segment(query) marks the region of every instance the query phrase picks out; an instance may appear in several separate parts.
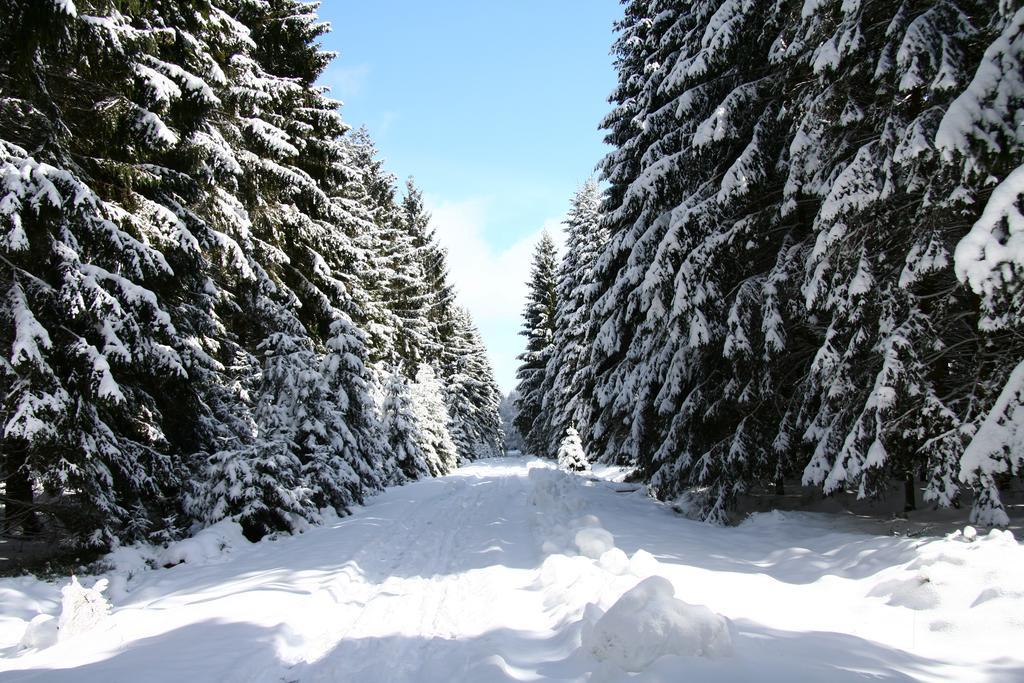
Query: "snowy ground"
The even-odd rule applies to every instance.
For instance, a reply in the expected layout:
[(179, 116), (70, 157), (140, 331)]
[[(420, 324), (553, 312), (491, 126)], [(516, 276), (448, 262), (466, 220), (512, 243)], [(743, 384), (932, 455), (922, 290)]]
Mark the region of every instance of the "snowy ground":
[(714, 528), (682, 519), (604, 471), (602, 481), (553, 472), (540, 462), (516, 458), (476, 463), (450, 476), (389, 490), (349, 517), (296, 536), (250, 545), (228, 524), (168, 550), (158, 561), (188, 560), (169, 569), (143, 570), (144, 553), (121, 550), (107, 590), (114, 610), (96, 626), (41, 649), (19, 647), (28, 622), (39, 613), (59, 614), (62, 586), (25, 578), (0, 580), (0, 681), (324, 681), (383, 682), (581, 680), (694, 681), (1024, 681), (1024, 549), (1008, 533), (911, 539), (836, 531), (833, 521), (811, 513), (764, 513), (735, 528)]

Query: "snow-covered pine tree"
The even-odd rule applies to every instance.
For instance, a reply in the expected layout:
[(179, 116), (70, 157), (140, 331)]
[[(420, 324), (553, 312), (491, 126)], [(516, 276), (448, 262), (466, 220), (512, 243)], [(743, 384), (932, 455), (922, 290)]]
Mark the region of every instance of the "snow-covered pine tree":
[(524, 448), (520, 434), (515, 426), (514, 421), (516, 414), (516, 405), (518, 398), (518, 394), (514, 389), (508, 394), (503, 396), (499, 406), (499, 413), (502, 423), (505, 442), (505, 446), (508, 451), (517, 451), (522, 452)]
[(385, 447), (385, 459), (383, 468), (389, 484), (398, 484), (430, 475), (425, 448), (425, 436), (421, 430), (416, 416), (410, 384), (401, 373), (396, 370), (387, 373), (381, 370), (380, 374), (386, 377), (382, 390), (381, 413), (382, 429)]
[(986, 48), (970, 80), (947, 109), (936, 134), (936, 144), (946, 160), (960, 168), (962, 193), (974, 199), (974, 207), (983, 207), (966, 236), (956, 245), (954, 256), (956, 275), (980, 296), (982, 317), (978, 325), (987, 356), (984, 367), (987, 387), (977, 387), (986, 399), (975, 415), (978, 426), (959, 463), (958, 479), (974, 488), (977, 495), (971, 518), (975, 523), (1005, 525), (1009, 520), (999, 495), (999, 479), (1024, 472), (1024, 348), (1020, 341), (1024, 307), (1021, 280), (1024, 264), (1022, 198), (1024, 194), (1024, 132), (1019, 124), (1019, 113), (1024, 101), (1024, 9), (1019, 2), (1002, 2), (975, 20)]
[(501, 396), (481, 338), (467, 310), (456, 307), (453, 318), (454, 332), (449, 338), (446, 354), (451, 362), (444, 370), (446, 377), (445, 396), (451, 434), (461, 461), (468, 461), (501, 455), (504, 449), (504, 435), (499, 411)]
[[(355, 211), (338, 188), (348, 177), (346, 149), (336, 141), (347, 129), (337, 114), (338, 105), (313, 84), (331, 57), (317, 46), (326, 27), (317, 21), (314, 6), (289, 0), (275, 0), (273, 13), (262, 3), (239, 3), (228, 26), (245, 52), (232, 56), (232, 87), (223, 96), (237, 114), (225, 122), (222, 136), (238, 161), (234, 195), (240, 220), (232, 229), (246, 240), (254, 278), (235, 284), (236, 309), (233, 327), (243, 348), (258, 357), (261, 368), (240, 378), (254, 402), (253, 433), (242, 444), (213, 452), (194, 498), (193, 513), (210, 522), (228, 514), (240, 515), (251, 536), (291, 527), (287, 512), (315, 519), (317, 507), (329, 505), (339, 510), (360, 499), (365, 486), (378, 487), (379, 433), (374, 430), (373, 406), (365, 397), (369, 378), (361, 366), (368, 355), (363, 337), (347, 327), (345, 320), (361, 312), (360, 280), (347, 274), (356, 236), (371, 225), (368, 211)], [(304, 386), (294, 386), (295, 378), (303, 378)], [(343, 370), (325, 377), (324, 370)]]
[[(936, 131), (951, 102), (968, 82), (970, 68), (979, 58), (976, 19), (985, 13), (981, 2), (908, 3), (894, 5), (805, 12), (798, 33), (805, 37), (817, 83), (809, 89), (804, 124), (814, 126), (834, 156), (810, 171), (828, 179), (816, 189), (798, 191), (788, 202), (816, 195), (822, 199), (813, 222), (815, 246), (808, 254), (803, 289), (808, 308), (827, 328), (803, 391), (809, 423), (804, 435), (815, 451), (804, 473), (804, 482), (823, 486), (826, 492), (848, 487), (863, 497), (880, 494), (893, 477), (906, 480), (907, 507), (914, 508), (916, 481), (925, 478), (925, 499), (946, 506), (958, 501), (957, 463), (980, 397), (973, 381), (985, 371), (987, 352), (974, 330), (973, 304), (953, 276), (950, 256), (974, 202), (954, 167), (944, 164), (934, 145)], [(802, 186), (808, 153), (821, 160), (821, 149), (796, 156), (787, 187)], [(812, 120), (825, 107), (844, 112), (837, 124)]]
[(544, 380), (545, 372), (553, 347), (557, 301), (556, 295), (558, 260), (556, 244), (546, 230), (535, 248), (521, 334), (526, 338), (526, 351), (518, 357), (521, 362), (516, 375), (518, 381), (517, 390), (519, 397), (516, 404), (517, 414), (514, 422), (522, 437), (528, 451), (542, 457), (549, 455), (547, 438), (542, 417)]
[(421, 437), (421, 447), (430, 476), (441, 476), (454, 470), (458, 464), (458, 453), (449, 430), (450, 421), (444, 401), (443, 390), (432, 367), (427, 364), (422, 364), (417, 371), (415, 380), (410, 389), (413, 414)]
[[(348, 173), (348, 180), (340, 189), (340, 200), (344, 208), (352, 214), (365, 212), (366, 222), (353, 236), (351, 251), (345, 259), (344, 271), (355, 275), (360, 285), (353, 289), (359, 298), (352, 317), (354, 322), (367, 333), (372, 368), (379, 368), (381, 363), (392, 367), (397, 361), (397, 340), (400, 322), (387, 305), (387, 284), (392, 276), (390, 270), (391, 262), (384, 247), (386, 238), (381, 227), (395, 220), (394, 188), (394, 176), (386, 172), (368, 132), (362, 128), (351, 132), (339, 140), (344, 156), (344, 165)], [(381, 382), (385, 381), (385, 375), (377, 378)]]
[[(369, 362), (397, 356), (398, 335), (432, 327), (433, 309), (400, 319), (386, 304), (397, 240), (381, 231), (407, 236), (390, 178), (373, 157), (372, 142), (350, 134), (317, 80), (331, 57), (317, 43), (327, 27), (316, 19), (315, 4), (289, 0), (166, 0), (143, 7), (91, 2), (18, 2), (5, 4), (0, 30), (0, 153), (2, 157), (3, 283), (5, 422), (3, 467), (20, 526), (35, 526), (28, 507), (34, 488), (45, 488), (66, 532), (95, 544), (176, 534), (176, 510), (201, 523), (240, 514), (252, 535), (291, 526), (293, 513), (313, 519), (322, 505), (342, 510), (388, 475), (382, 429), (372, 393), (379, 380)], [(443, 254), (428, 235), (422, 247), (434, 250), (428, 278), (443, 283)], [(454, 457), (434, 435), (443, 465)]]
[(605, 220), (608, 242), (596, 264), (595, 281), (595, 301), (591, 316), (597, 333), (590, 354), (589, 366), (597, 384), (590, 406), (583, 409), (592, 417), (585, 429), (596, 457), (626, 463), (635, 462), (635, 454), (620, 448), (627, 436), (636, 431), (623, 414), (634, 405), (647, 405), (647, 397), (626, 398), (631, 389), (619, 384), (619, 378), (628, 374), (637, 360), (628, 356), (627, 347), (640, 312), (622, 307), (622, 297), (640, 281), (651, 250), (664, 226), (651, 225), (651, 230), (636, 234), (626, 220), (619, 221), (612, 214), (629, 206), (631, 211), (639, 211), (642, 199), (629, 189), (641, 175), (646, 152), (663, 131), (653, 131), (641, 123), (664, 105), (664, 99), (658, 94), (658, 83), (666, 73), (661, 67), (670, 55), (661, 48), (661, 36), (675, 21), (677, 10), (652, 0), (637, 0), (625, 4), (623, 19), (615, 25), (619, 35), (613, 47), (619, 81), (610, 98), (615, 108), (600, 124), (608, 131), (604, 140), (614, 148), (600, 165), (601, 175), (608, 183), (605, 198)]
[(387, 299), (390, 308), (399, 322), (397, 343), (399, 355), (410, 373), (414, 373), (421, 364), (438, 355), (429, 319), (433, 301), (432, 293), (429, 289), (423, 251), (427, 248), (424, 240), (429, 221), (418, 192), (411, 184), (407, 186), (408, 194), (396, 208), (394, 221), (385, 234), (385, 252), (390, 260), (389, 270), (392, 275), (388, 285)]
[(372, 303), (367, 307), (369, 335), (375, 340), (373, 359), (399, 368), (411, 380), (421, 363), (438, 355), (430, 317), (433, 313), (434, 298), (424, 260), (429, 246), (423, 243), (425, 233), (429, 235), (429, 217), (425, 212), (419, 192), (412, 185), (408, 186), (408, 196), (398, 203), (395, 177), (385, 169), (374, 144), (365, 131), (360, 130), (346, 144), (353, 168), (356, 187), (348, 191), (348, 196), (369, 209), (372, 226), (357, 238), (357, 246), (362, 252), (363, 262), (355, 265)]
[(423, 352), (425, 360), (444, 369), (447, 363), (445, 359), (448, 341), (452, 336), (457, 334), (457, 320), (458, 315), (455, 290), (450, 281), (447, 262), (447, 251), (439, 244), (436, 232), (431, 223), (430, 215), (426, 209), (422, 193), (410, 177), (406, 183), (406, 191), (401, 204), (403, 225), (411, 240), (415, 258), (418, 263), (422, 280), (421, 288), (423, 295), (418, 312), (425, 318), (426, 328), (423, 334), (425, 341)]
[(595, 308), (598, 330), (590, 362), (597, 377), (597, 408), (591, 434), (602, 457), (638, 465), (662, 495), (672, 495), (691, 484), (710, 488), (706, 518), (720, 520), (733, 496), (747, 486), (756, 471), (771, 469), (771, 425), (783, 400), (766, 379), (780, 368), (769, 358), (778, 351), (779, 334), (764, 323), (780, 326), (779, 313), (770, 309), (772, 293), (781, 279), (769, 277), (790, 230), (777, 222), (781, 183), (779, 164), (785, 153), (785, 132), (789, 116), (783, 100), (785, 71), (769, 57), (785, 13), (780, 6), (728, 1), (695, 2), (683, 8), (669, 2), (636, 3), (635, 12), (646, 6), (646, 17), (634, 19), (617, 45), (622, 103), (632, 114), (630, 124), (611, 116), (609, 140), (620, 146), (603, 163), (609, 185), (605, 224), (610, 240), (598, 263), (599, 296)]
[(216, 290), (206, 282), (206, 260), (201, 251), (202, 222), (186, 207), (203, 195), (192, 174), (201, 147), (181, 131), (202, 126), (219, 102), (207, 82), (223, 76), (195, 36), (220, 19), (218, 13), (181, 12), (180, 3), (165, 3), (142, 19), (95, 3), (15, 2), (5, 5), (0, 37), (0, 83), (5, 95), (0, 104), (0, 140), (4, 168), (0, 204), (4, 222), (4, 315), (11, 333), (4, 372), (6, 468), (27, 497), (35, 486), (46, 490), (65, 537), (101, 546), (116, 537), (132, 540), (159, 526), (174, 510), (183, 464), (180, 456), (205, 436), (235, 422), (234, 418), (221, 419), (194, 392), (185, 374), (202, 380), (219, 370), (198, 339), (218, 324), (210, 309)]
[(596, 332), (590, 316), (594, 301), (595, 279), (594, 269), (597, 258), (606, 243), (606, 232), (601, 223), (600, 210), (601, 197), (597, 182), (591, 178), (574, 195), (566, 221), (566, 249), (559, 266), (556, 290), (557, 301), (552, 352), (545, 370), (541, 419), (551, 441), (548, 447), (551, 452), (556, 452), (561, 438), (569, 426), (577, 425), (584, 429), (591, 423), (590, 407), (593, 399), (594, 381), (591, 366), (587, 363)]
[(559, 469), (569, 472), (582, 472), (590, 469), (590, 464), (586, 456), (578, 432), (570, 426), (566, 431), (557, 449), (557, 461)]

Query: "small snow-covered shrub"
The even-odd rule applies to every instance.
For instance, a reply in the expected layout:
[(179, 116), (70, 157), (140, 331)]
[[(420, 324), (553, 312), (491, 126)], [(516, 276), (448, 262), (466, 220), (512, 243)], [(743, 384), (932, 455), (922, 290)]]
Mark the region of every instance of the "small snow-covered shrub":
[(76, 577), (72, 576), (71, 583), (61, 589), (62, 597), (62, 609), (58, 624), (60, 640), (65, 640), (89, 631), (105, 620), (109, 614), (111, 605), (102, 595), (109, 583), (106, 579), (100, 579), (90, 588), (86, 588), (79, 583)]
[(566, 435), (561, 441), (558, 452), (558, 468), (564, 471), (577, 472), (588, 471), (590, 466), (583, 450), (581, 441), (578, 432), (572, 428), (567, 428)]
[(599, 660), (611, 662), (626, 671), (635, 672), (643, 671), (658, 658), (668, 655), (685, 656), (724, 657), (732, 654), (731, 624), (729, 620), (704, 606), (691, 605), (675, 598), (673, 585), (665, 577), (653, 576), (642, 581), (624, 595), (590, 628), (584, 629), (583, 648)]

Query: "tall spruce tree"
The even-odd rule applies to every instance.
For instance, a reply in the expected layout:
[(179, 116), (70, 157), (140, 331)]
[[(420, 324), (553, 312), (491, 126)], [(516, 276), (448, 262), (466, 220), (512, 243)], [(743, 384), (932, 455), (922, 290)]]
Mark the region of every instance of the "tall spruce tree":
[(936, 134), (936, 145), (947, 161), (961, 167), (961, 182), (984, 208), (968, 232), (956, 246), (954, 256), (956, 274), (981, 298), (981, 315), (977, 329), (986, 346), (985, 376), (989, 383), (979, 393), (996, 399), (976, 412), (978, 427), (959, 464), (959, 480), (975, 489), (979, 498), (972, 511), (972, 522), (1005, 525), (1009, 520), (999, 495), (999, 480), (1024, 472), (1024, 408), (1024, 349), (1021, 345), (1020, 325), (1024, 315), (1024, 298), (1020, 284), (1024, 258), (1020, 243), (1024, 225), (1021, 207), (1024, 194), (1024, 132), (1017, 121), (1024, 96), (1024, 8), (1017, 2), (1003, 2), (988, 22), (977, 22), (986, 49), (969, 82), (946, 111)]
[(467, 310), (458, 307), (453, 320), (454, 333), (449, 339), (448, 344), (452, 365), (445, 368), (446, 384), (445, 396), (451, 434), (461, 461), (470, 461), (486, 457), (496, 457), (502, 454), (504, 447), (503, 427), (499, 411), (501, 396), (481, 338)]
[(413, 413), (421, 438), (421, 446), (430, 476), (440, 476), (451, 472), (458, 464), (458, 452), (449, 430), (450, 420), (444, 400), (443, 387), (432, 367), (427, 364), (421, 364), (417, 371), (415, 380), (410, 389)]
[(543, 390), (545, 371), (553, 349), (557, 303), (556, 287), (558, 262), (556, 245), (550, 235), (545, 231), (535, 249), (521, 335), (526, 337), (526, 351), (517, 358), (522, 362), (517, 371), (519, 397), (516, 403), (517, 414), (514, 423), (522, 436), (527, 450), (542, 457), (548, 455), (542, 414), (544, 398)]
[(541, 419), (549, 453), (557, 452), (567, 428), (582, 429), (581, 437), (587, 442), (586, 428), (592, 423), (589, 408), (592, 404), (594, 383), (590, 365), (586, 362), (596, 334), (591, 313), (594, 301), (596, 260), (607, 240), (600, 218), (600, 193), (596, 180), (590, 178), (574, 195), (566, 221), (566, 248), (558, 269), (556, 292), (557, 301), (552, 352), (548, 361), (541, 391), (543, 396)]
[(202, 147), (183, 132), (203, 125), (220, 103), (208, 82), (193, 72), (200, 67), (209, 81), (222, 77), (200, 36), (221, 18), (215, 11), (184, 13), (178, 3), (161, 3), (143, 20), (113, 12), (94, 22), (87, 13), (106, 9), (92, 3), (16, 2), (4, 6), (0, 32), (0, 84), (5, 94), (0, 109), (0, 145), (3, 168), (0, 205), (4, 224), (3, 257), (5, 340), (3, 454), (11, 523), (38, 487), (50, 494), (46, 510), (57, 519), (59, 533), (78, 542), (104, 546), (114, 538), (137, 539), (172, 516), (186, 463), (182, 455), (211, 433), (231, 433), (238, 423), (225, 409), (223, 419), (213, 413), (221, 405), (199, 401), (186, 377), (207, 378), (219, 367), (203, 347), (202, 335), (219, 324), (211, 308), (217, 289), (206, 284), (209, 263), (201, 248), (208, 227), (185, 207), (204, 200), (200, 182), (191, 174)]

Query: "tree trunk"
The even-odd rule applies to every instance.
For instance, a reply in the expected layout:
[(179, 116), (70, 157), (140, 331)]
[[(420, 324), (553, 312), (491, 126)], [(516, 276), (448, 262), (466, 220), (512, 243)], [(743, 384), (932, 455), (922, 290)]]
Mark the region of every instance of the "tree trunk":
[(34, 508), (34, 501), (32, 481), (25, 467), (26, 461), (26, 456), (23, 450), (17, 449), (13, 451), (7, 450), (4, 460), (4, 478), (5, 490), (3, 532), (7, 534), (13, 533), (20, 528), (23, 533), (36, 533), (41, 529)]
[(914, 476), (912, 474), (908, 474), (905, 479), (904, 483), (905, 495), (905, 501), (904, 512), (908, 512), (916, 510), (916, 484)]

